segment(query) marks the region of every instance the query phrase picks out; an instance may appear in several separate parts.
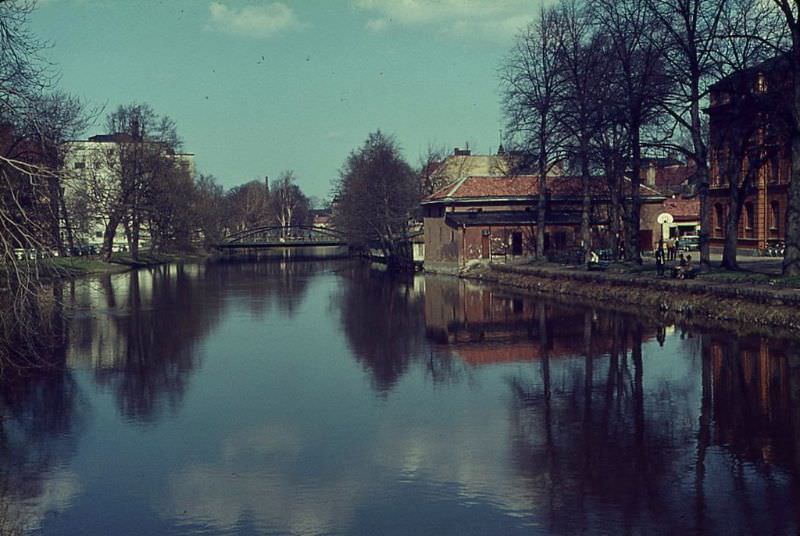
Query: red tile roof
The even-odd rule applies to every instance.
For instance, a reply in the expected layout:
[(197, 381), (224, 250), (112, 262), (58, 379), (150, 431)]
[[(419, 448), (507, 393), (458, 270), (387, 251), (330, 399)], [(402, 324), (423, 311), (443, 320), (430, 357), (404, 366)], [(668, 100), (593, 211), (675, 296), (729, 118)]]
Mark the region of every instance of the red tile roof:
[[(422, 202), (426, 203), (449, 200), (462, 200), (521, 199), (533, 197), (539, 195), (539, 177), (535, 175), (520, 175), (511, 177), (493, 176), (467, 176), (456, 181), (434, 193)], [(580, 197), (582, 193), (581, 178), (573, 176), (555, 176), (546, 178), (548, 191), (552, 197)], [(594, 177), (590, 186), (593, 195), (608, 195), (608, 186), (603, 177)], [(640, 190), (642, 197), (664, 197), (654, 189), (642, 184)], [(626, 184), (631, 183), (626, 178)]]
[(693, 221), (699, 219), (700, 205), (699, 199), (669, 198), (662, 203), (663, 211), (671, 214), (676, 221)]

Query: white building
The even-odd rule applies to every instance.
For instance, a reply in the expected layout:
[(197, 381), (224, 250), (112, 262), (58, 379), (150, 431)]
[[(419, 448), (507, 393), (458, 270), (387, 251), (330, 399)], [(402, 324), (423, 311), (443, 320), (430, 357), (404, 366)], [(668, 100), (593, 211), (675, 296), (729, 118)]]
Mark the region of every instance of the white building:
[[(76, 140), (65, 142), (62, 146), (64, 150), (64, 193), (66, 203), (74, 221), (69, 222), (73, 230), (75, 243), (100, 248), (113, 206), (118, 203), (120, 184), (119, 176), (120, 162), (120, 150), (123, 144), (150, 143), (154, 142), (136, 142), (127, 134), (96, 135), (86, 140)], [(164, 154), (175, 158), (187, 171), (193, 177), (195, 173), (194, 154), (190, 153), (173, 153), (165, 150)], [(127, 239), (121, 222), (116, 230), (113, 246), (115, 251), (127, 249)], [(147, 228), (143, 226), (139, 247), (148, 248), (149, 234)]]

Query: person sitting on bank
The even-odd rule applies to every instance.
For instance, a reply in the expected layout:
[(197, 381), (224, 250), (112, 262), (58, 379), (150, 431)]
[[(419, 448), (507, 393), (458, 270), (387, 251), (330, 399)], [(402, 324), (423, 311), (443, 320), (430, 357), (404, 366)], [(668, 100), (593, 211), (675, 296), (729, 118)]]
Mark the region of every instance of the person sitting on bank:
[(685, 279), (693, 277), (694, 271), (692, 264), (692, 259), (690, 254), (684, 259), (681, 253), (681, 260), (679, 265), (677, 269), (676, 277), (679, 279)]
[(676, 278), (685, 265), (686, 261), (682, 252), (678, 257), (678, 263), (672, 267), (671, 272), (671, 277)]

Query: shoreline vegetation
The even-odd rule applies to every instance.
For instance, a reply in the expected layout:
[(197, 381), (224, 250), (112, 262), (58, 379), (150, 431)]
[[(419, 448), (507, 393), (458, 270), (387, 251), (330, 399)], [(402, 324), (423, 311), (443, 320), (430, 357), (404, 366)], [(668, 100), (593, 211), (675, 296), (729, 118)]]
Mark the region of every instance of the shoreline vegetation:
[(210, 256), (202, 252), (195, 252), (191, 253), (140, 253), (137, 259), (133, 259), (128, 253), (115, 253), (111, 260), (107, 261), (98, 256), (52, 257), (31, 262), (27, 269), (38, 272), (38, 276), (43, 282), (48, 280), (77, 278), (87, 276), (120, 273), (135, 269), (162, 265), (177, 262), (187, 262), (204, 260)]
[(629, 305), (644, 309), (648, 314), (696, 324), (711, 324), (729, 328), (736, 326), (754, 331), (764, 328), (775, 328), (796, 334), (800, 332), (800, 278), (789, 278), (751, 272), (734, 272), (719, 270), (698, 274), (697, 279), (683, 280), (657, 277), (653, 270), (639, 267), (633, 268), (623, 265), (615, 266), (604, 272), (588, 271), (581, 267), (536, 263), (523, 265), (474, 264), (456, 272), (425, 270), (429, 273), (445, 273), (469, 280), (491, 283), (532, 294), (558, 298), (574, 298), (608, 306)]

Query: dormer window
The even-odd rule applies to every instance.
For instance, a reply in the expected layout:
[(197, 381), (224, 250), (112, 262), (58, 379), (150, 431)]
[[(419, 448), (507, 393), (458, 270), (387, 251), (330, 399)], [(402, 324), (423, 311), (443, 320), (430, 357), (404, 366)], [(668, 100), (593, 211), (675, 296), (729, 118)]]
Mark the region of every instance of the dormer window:
[(756, 93), (762, 94), (767, 92), (768, 86), (766, 78), (763, 72), (759, 72), (756, 77), (755, 88)]

